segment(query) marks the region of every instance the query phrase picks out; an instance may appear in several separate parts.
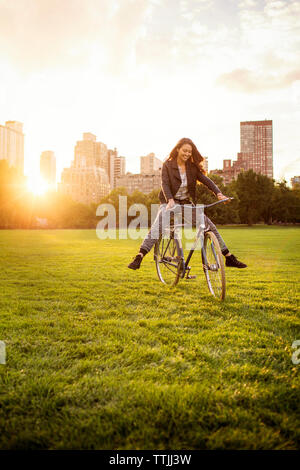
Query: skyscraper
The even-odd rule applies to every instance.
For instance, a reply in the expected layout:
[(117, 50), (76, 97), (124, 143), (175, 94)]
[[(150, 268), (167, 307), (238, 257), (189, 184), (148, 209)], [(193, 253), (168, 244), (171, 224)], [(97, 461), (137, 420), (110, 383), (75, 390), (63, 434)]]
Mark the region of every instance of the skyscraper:
[(108, 150), (108, 173), (110, 181), (111, 190), (115, 188), (116, 188), (116, 179), (122, 176), (125, 175), (125, 168), (126, 164), (125, 157), (121, 156), (118, 156), (118, 152), (116, 148), (113, 150)]
[(248, 121), (240, 123), (240, 151), (238, 154), (238, 158), (237, 163), (240, 168), (246, 171), (250, 169), (257, 173), (273, 178), (273, 139), (272, 120), (266, 120), (262, 121)]
[(56, 181), (56, 159), (53, 151), (43, 151), (40, 157), (40, 174), (44, 181), (53, 186), (55, 185)]
[(74, 154), (74, 160), (71, 165), (71, 168), (65, 168), (62, 173), (61, 182), (59, 185), (59, 191), (70, 196), (76, 201), (88, 204), (93, 202), (96, 203), (110, 192), (110, 188), (109, 179), (107, 171), (108, 167), (108, 153), (106, 145), (100, 142), (96, 142), (96, 136), (90, 133), (83, 133), (83, 140), (76, 143)]
[(16, 121), (6, 121), (5, 126), (0, 125), (0, 160), (5, 158), (10, 166), (14, 166), (24, 173), (24, 144), (23, 123)]
[(126, 161), (124, 156), (117, 156), (119, 157), (115, 158), (114, 169), (114, 188), (116, 185), (116, 178), (117, 178), (126, 174), (125, 173)]
[(91, 133), (83, 133), (83, 140), (77, 142), (75, 148), (74, 157), (74, 162), (76, 167), (96, 166), (105, 169), (108, 173), (108, 154), (107, 147), (104, 143), (96, 141), (96, 136)]

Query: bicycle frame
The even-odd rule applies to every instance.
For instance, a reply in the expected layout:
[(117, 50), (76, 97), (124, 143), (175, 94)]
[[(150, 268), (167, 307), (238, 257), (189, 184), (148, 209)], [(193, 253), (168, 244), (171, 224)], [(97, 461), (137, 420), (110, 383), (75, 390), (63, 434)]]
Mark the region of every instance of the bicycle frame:
[[(185, 261), (184, 254), (182, 244), (180, 238), (180, 256), (182, 265), (181, 270), (180, 277), (183, 278), (188, 274), (191, 268), (189, 265), (189, 263), (200, 239), (201, 246), (201, 250), (204, 267), (208, 265), (206, 254), (204, 247), (205, 222), (204, 213), (204, 209), (229, 200), (234, 199), (230, 197), (226, 199), (220, 200), (208, 205), (188, 205), (178, 206), (184, 209), (184, 208), (200, 209), (200, 222), (198, 230), (192, 247)], [(185, 227), (187, 224), (175, 224), (171, 229), (175, 234), (177, 229), (181, 227)], [(217, 256), (213, 247), (212, 246), (213, 253), (217, 263)], [(169, 264), (174, 266), (172, 263)], [(166, 252), (168, 245), (165, 251)]]

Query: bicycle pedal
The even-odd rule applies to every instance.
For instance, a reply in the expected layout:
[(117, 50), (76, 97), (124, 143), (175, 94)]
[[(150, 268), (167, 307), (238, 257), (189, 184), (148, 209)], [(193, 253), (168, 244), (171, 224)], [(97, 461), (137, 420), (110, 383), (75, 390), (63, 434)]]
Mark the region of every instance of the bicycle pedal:
[(187, 274), (186, 279), (195, 279), (198, 277), (195, 275), (188, 275)]

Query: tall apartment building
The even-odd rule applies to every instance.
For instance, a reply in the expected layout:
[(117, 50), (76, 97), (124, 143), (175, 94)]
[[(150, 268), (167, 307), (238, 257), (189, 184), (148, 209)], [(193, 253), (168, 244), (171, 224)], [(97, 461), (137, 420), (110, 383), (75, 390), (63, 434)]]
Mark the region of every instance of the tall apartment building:
[(83, 140), (76, 143), (74, 154), (74, 160), (69, 168), (64, 169), (61, 176), (61, 182), (58, 187), (59, 191), (70, 196), (73, 200), (87, 204), (94, 202), (97, 203), (110, 192), (110, 186), (108, 174), (108, 154), (106, 145), (96, 141), (96, 136), (90, 133), (83, 133)]
[(238, 154), (238, 165), (246, 171), (252, 169), (255, 173), (259, 173), (269, 177), (269, 178), (273, 178), (273, 137), (272, 120), (266, 120), (262, 121), (248, 121), (240, 123), (240, 151)]
[(40, 174), (43, 180), (47, 182), (50, 186), (55, 186), (56, 182), (56, 159), (53, 151), (43, 151), (40, 157)]
[(0, 160), (3, 159), (7, 160), (9, 165), (15, 167), (19, 169), (21, 173), (24, 173), (24, 144), (23, 123), (16, 121), (6, 121), (5, 126), (0, 125)]
[(140, 157), (140, 168), (141, 174), (154, 174), (154, 173), (162, 168), (163, 162), (157, 158), (156, 158), (154, 153), (150, 153), (149, 155), (143, 156)]
[(111, 190), (115, 188), (116, 188), (116, 179), (122, 176), (125, 175), (125, 171), (126, 163), (125, 157), (121, 156), (118, 156), (118, 153), (116, 148), (113, 150), (108, 150), (108, 173), (111, 189)]
[(237, 155), (237, 160), (225, 159), (223, 161), (223, 170), (212, 170), (210, 174), (217, 174), (221, 176), (225, 185), (230, 183), (234, 179), (236, 179), (239, 173), (252, 169), (256, 173), (262, 174), (271, 178), (273, 178), (273, 141), (272, 120), (267, 120), (263, 121), (248, 121), (240, 123), (240, 151)]

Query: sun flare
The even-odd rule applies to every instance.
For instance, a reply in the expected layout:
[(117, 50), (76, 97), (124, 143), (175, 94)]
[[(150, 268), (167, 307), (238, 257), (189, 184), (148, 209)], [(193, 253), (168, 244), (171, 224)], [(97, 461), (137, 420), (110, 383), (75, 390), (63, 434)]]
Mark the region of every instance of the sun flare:
[(27, 187), (30, 192), (38, 196), (43, 195), (49, 190), (49, 186), (48, 183), (41, 178), (40, 177), (36, 177), (34, 178), (30, 178), (27, 183)]

